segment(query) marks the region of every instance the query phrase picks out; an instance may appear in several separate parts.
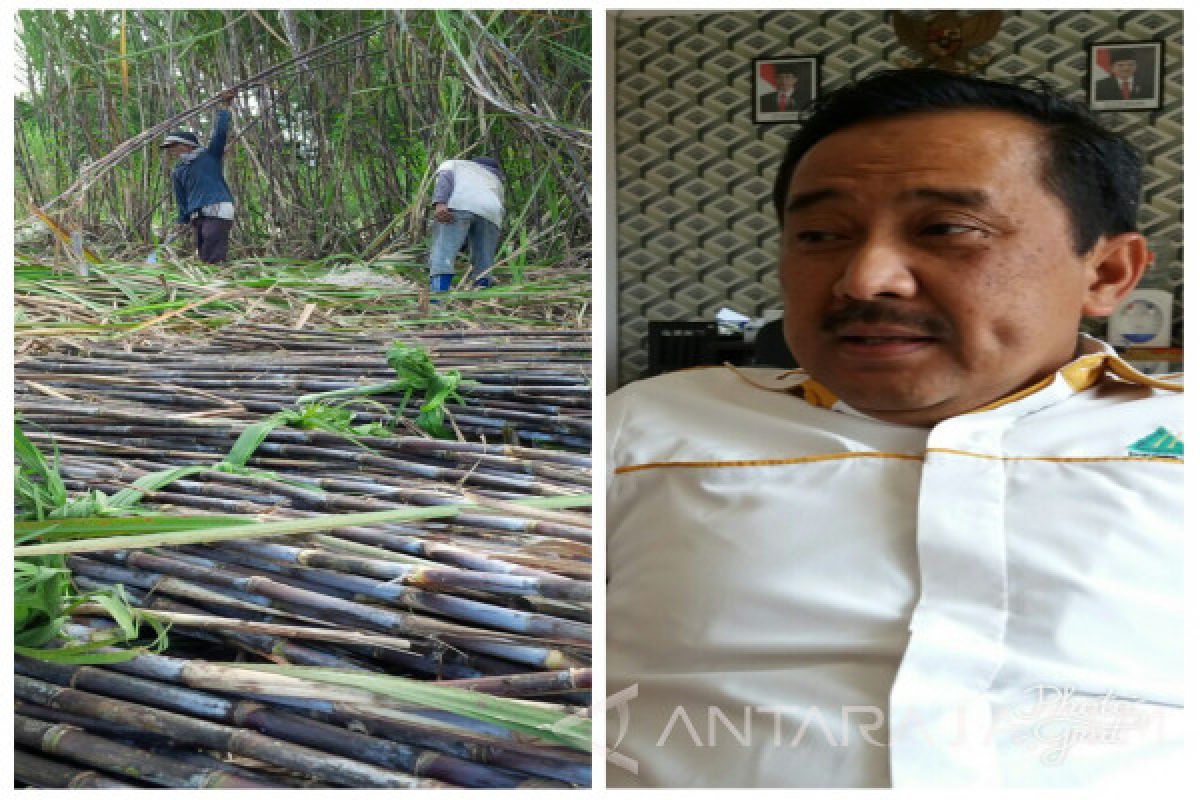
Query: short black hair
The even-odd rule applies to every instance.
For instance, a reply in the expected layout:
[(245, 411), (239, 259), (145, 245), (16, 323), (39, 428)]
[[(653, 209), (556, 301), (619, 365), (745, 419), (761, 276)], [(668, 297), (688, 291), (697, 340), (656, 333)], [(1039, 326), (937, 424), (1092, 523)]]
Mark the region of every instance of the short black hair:
[(1080, 256), (1093, 248), (1101, 236), (1135, 231), (1141, 192), (1141, 155), (1124, 137), (1105, 128), (1084, 106), (1064, 98), (1039, 81), (1034, 89), (935, 69), (898, 69), (884, 71), (820, 97), (810, 107), (812, 114), (788, 144), (774, 186), (773, 201), (781, 225), (788, 191), (797, 162), (819, 141), (839, 131), (864, 122), (905, 115), (946, 110), (994, 110), (1010, 112), (1038, 124), (1044, 130), (1043, 180), (1048, 190), (1064, 204), (1070, 218), (1074, 249)]

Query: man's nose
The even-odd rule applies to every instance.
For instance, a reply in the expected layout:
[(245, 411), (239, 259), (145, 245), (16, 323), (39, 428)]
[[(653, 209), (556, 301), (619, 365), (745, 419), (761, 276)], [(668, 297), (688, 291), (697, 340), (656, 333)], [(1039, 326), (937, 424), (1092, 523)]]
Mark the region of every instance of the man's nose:
[(918, 285), (912, 269), (912, 253), (901, 244), (888, 237), (871, 237), (862, 242), (849, 258), (840, 277), (833, 287), (834, 295), (840, 298), (867, 301), (882, 297), (908, 298), (916, 294)]

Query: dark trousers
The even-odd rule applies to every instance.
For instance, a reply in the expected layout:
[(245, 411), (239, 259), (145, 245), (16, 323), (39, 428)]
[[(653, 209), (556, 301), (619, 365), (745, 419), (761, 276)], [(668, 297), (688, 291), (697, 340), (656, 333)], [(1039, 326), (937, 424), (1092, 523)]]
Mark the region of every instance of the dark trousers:
[(198, 216), (192, 220), (192, 225), (195, 232), (197, 252), (200, 259), (207, 263), (213, 264), (220, 263), (226, 260), (228, 253), (230, 232), (233, 224), (232, 220), (210, 217)]

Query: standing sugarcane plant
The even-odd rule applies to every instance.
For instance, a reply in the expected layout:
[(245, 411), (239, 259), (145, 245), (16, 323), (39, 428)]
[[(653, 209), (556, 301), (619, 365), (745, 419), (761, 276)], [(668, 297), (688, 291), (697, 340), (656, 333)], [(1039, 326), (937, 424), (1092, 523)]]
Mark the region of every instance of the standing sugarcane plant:
[[(530, 229), (537, 259), (559, 259), (566, 241), (586, 242), (590, 235), (591, 22), (588, 10), (246, 10), (25, 10), (16, 13), (17, 72), (22, 82), (15, 108), (15, 187), (19, 206), (72, 214), (70, 233), (82, 232), (105, 255), (136, 242), (140, 264), (153, 248), (152, 233), (164, 224), (171, 183), (158, 152), (142, 143), (111, 158), (119, 144), (183, 114), (182, 126), (207, 128), (207, 111), (192, 113), (224, 88), (240, 87), (226, 175), (240, 206), (233, 250), (256, 254), (319, 257), (342, 252), (369, 259), (424, 240), (434, 171), (443, 159), (490, 154), (505, 164), (513, 215), (508, 230)], [(511, 246), (500, 247), (500, 269)]]

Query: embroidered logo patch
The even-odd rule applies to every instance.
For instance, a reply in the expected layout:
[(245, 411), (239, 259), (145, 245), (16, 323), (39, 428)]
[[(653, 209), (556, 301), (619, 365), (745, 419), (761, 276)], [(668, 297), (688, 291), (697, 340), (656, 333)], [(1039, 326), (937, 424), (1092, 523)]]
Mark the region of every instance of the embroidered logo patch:
[(1183, 458), (1183, 441), (1165, 428), (1160, 426), (1151, 434), (1133, 443), (1129, 448), (1129, 455), (1134, 456), (1160, 457)]

